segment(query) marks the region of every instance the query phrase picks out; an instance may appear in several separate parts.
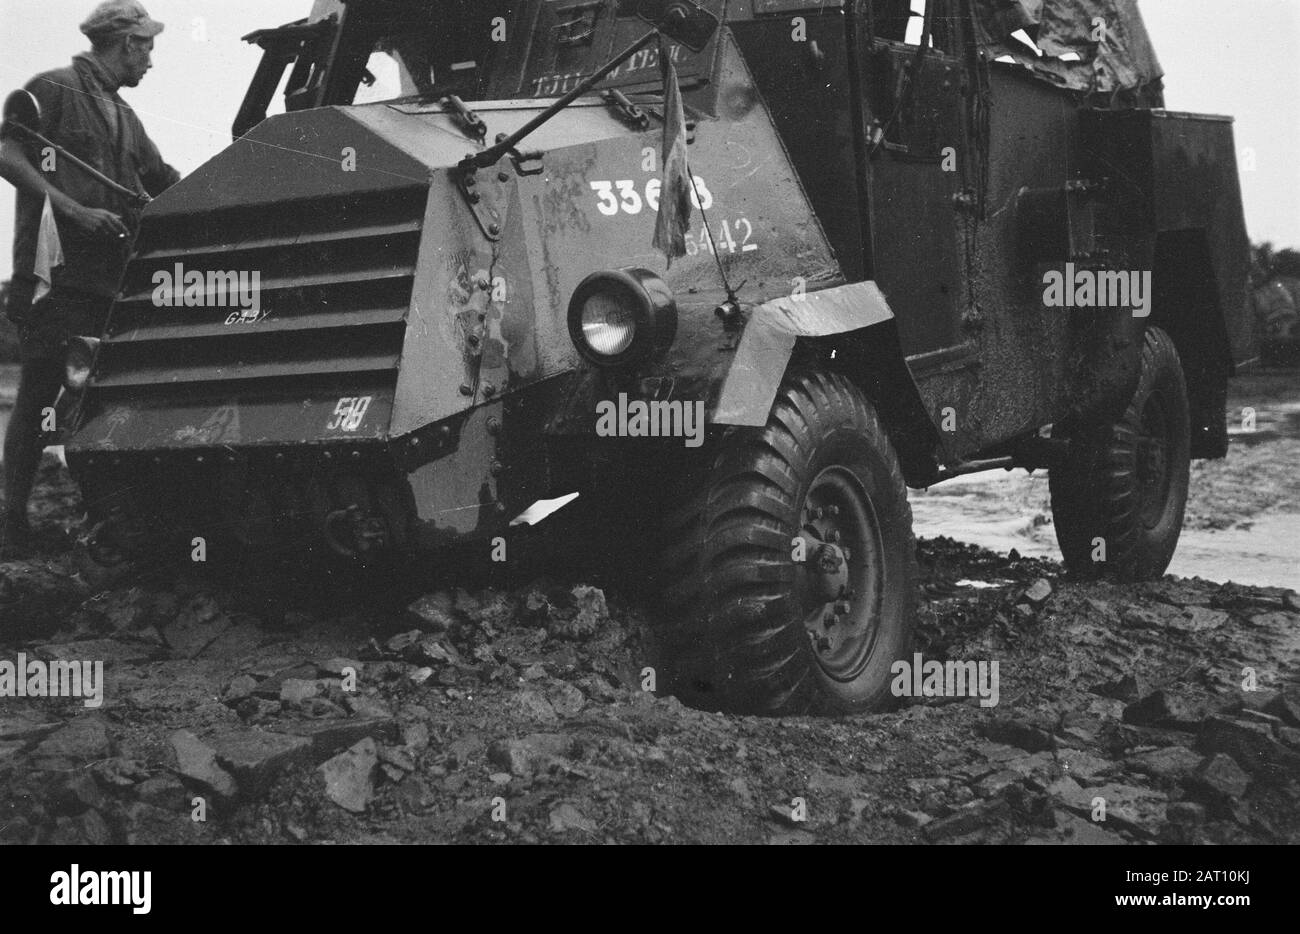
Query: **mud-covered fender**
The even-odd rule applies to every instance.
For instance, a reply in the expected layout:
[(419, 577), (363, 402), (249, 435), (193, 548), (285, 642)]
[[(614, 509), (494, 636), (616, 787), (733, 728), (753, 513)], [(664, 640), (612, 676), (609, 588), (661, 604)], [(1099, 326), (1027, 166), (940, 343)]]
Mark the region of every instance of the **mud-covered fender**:
[(754, 308), (722, 384), (721, 391), (712, 419), (713, 423), (746, 426), (761, 426), (765, 424), (773, 401), (796, 345), (801, 338), (825, 338), (894, 320), (894, 316), (875, 282), (864, 281), (799, 295), (777, 298)]
[(547, 434), (574, 436), (594, 433), (596, 403), (623, 395), (645, 401), (703, 401), (709, 426), (764, 426), (781, 383), (792, 362), (801, 360), (846, 374), (871, 398), (897, 449), (909, 486), (927, 486), (938, 469), (942, 440), (925, 407), (901, 349), (893, 313), (876, 283), (867, 281), (834, 286), (797, 296), (783, 295), (745, 308), (728, 324), (699, 305), (688, 307), (673, 350), (661, 364), (635, 373), (589, 367), (578, 374), (566, 399), (549, 423)]

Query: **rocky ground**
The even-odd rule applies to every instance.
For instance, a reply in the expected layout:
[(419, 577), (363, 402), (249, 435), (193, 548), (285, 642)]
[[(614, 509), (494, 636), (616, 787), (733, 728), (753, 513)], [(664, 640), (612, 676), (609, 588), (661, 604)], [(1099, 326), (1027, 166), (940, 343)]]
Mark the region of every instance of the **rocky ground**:
[[(77, 492), (56, 458), (44, 463), (32, 519), (47, 530), (40, 559), (0, 565), (0, 662), (27, 658), (103, 660), (107, 682), (102, 707), (87, 709), (79, 699), (0, 698), (0, 839), (9, 842), (493, 842), (1300, 843), (1300, 603), (1292, 590), (1174, 578), (1139, 586), (1071, 583), (1050, 557), (984, 549), (934, 537), (920, 541), (922, 606), (918, 647), (927, 659), (997, 661), (1000, 702), (938, 698), (909, 699), (892, 712), (840, 719), (759, 719), (694, 712), (664, 694), (643, 598), (606, 580), (547, 565), (500, 579), (494, 587), (444, 577), (422, 598), (270, 583), (224, 587), (174, 570), (108, 575), (71, 544), (78, 530)], [(1195, 467), (1188, 529), (1248, 534), (1253, 523), (1299, 510), (1300, 378), (1274, 375), (1235, 384), (1231, 408), (1256, 407), (1259, 425), (1236, 432), (1229, 460)], [(1041, 490), (1011, 483), (997, 508), (1041, 531)], [(985, 509), (988, 485), (972, 498)]]
[[(743, 842), (1014, 843), (1300, 842), (1300, 606), (1293, 591), (1173, 579), (1139, 587), (1068, 583), (1050, 560), (1000, 555), (940, 538), (921, 542), (924, 602), (918, 649), (928, 658), (999, 661), (999, 705), (984, 709), (976, 700), (920, 699), (889, 713), (838, 719), (760, 719), (696, 712), (644, 686), (657, 658), (640, 604), (573, 577), (489, 590), (446, 589), (396, 607), (245, 587), (223, 589), (186, 576), (107, 580), (73, 550), (53, 546), (44, 560), (0, 565), (0, 658), (103, 659), (107, 684), (103, 706), (88, 710), (79, 699), (4, 699), (0, 706), (0, 836), (8, 842)], [(46, 463), (37, 513), (46, 522), (73, 525), (71, 487), (56, 461)], [(1258, 691), (1242, 690), (1253, 671)]]

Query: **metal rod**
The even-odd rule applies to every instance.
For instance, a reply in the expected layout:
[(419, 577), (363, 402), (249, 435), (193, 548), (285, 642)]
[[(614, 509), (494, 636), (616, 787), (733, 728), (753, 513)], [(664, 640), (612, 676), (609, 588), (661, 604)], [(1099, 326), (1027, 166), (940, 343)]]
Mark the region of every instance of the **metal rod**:
[(615, 69), (658, 36), (659, 30), (651, 30), (572, 90), (556, 101), (515, 132), (467, 160), (479, 167), (486, 167), (494, 164), (505, 154), (516, 147), (519, 142), (578, 98), (588, 92)]
[(20, 123), (12, 122), (8, 126), (22, 131), (42, 144), (51, 148), (58, 154), (109, 188), (123, 195), (148, 203), (151, 199), (148, 195), (137, 191), (133, 191), (108, 177), (101, 172), (34, 130)]

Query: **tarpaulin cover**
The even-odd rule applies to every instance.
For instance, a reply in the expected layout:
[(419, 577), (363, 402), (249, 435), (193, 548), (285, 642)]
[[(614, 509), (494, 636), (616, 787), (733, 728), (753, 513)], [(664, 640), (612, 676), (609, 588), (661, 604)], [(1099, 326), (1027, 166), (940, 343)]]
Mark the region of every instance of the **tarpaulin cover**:
[[(1162, 71), (1135, 0), (976, 0), (982, 53), (990, 60), (1008, 55), (1054, 85), (1088, 93), (1109, 94), (1147, 90), (1157, 94)], [(1044, 54), (1040, 56), (1011, 35), (1023, 28)], [(1104, 26), (1104, 39), (1098, 42), (1099, 26)], [(1061, 58), (1072, 52), (1078, 59)]]

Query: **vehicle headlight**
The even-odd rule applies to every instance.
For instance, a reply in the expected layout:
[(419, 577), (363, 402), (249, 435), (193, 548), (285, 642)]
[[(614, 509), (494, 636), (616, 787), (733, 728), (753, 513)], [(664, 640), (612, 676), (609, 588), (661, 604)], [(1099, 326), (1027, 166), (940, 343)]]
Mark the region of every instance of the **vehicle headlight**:
[(88, 382), (96, 353), (100, 343), (99, 338), (79, 336), (69, 339), (65, 360), (65, 386), (69, 391), (78, 392), (83, 390)]
[(671, 291), (659, 277), (648, 269), (630, 268), (593, 273), (581, 282), (571, 298), (568, 314), (570, 336), (581, 355), (592, 363), (603, 366), (613, 366), (642, 361), (666, 350), (675, 336), (677, 311)]

